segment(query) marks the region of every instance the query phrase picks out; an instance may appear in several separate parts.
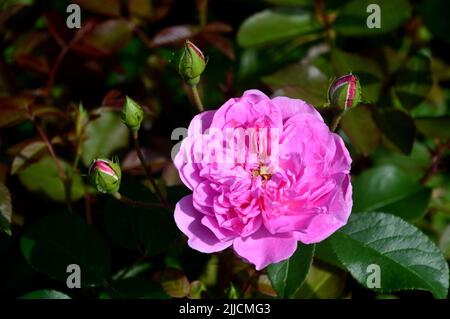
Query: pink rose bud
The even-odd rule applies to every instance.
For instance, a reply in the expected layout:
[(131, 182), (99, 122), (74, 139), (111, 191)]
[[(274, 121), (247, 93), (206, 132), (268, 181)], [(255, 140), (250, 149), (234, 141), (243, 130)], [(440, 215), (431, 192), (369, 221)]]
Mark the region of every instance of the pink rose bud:
[(350, 109), (357, 106), (361, 101), (361, 86), (359, 80), (356, 76), (352, 74), (348, 74), (337, 78), (333, 81), (329, 88), (328, 93), (328, 97), (330, 105), (336, 107), (340, 108), (343, 112), (347, 112)]
[(121, 170), (117, 160), (113, 161), (102, 159), (95, 159), (92, 163), (89, 168), (89, 178), (92, 184), (99, 192), (104, 193), (113, 193), (117, 192), (120, 186), (121, 176)]

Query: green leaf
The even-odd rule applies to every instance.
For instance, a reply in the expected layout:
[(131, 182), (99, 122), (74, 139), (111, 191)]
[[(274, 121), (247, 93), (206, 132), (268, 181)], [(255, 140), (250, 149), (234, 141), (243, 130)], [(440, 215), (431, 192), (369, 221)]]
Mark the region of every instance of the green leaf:
[(163, 271), (160, 276), (160, 281), (163, 288), (166, 293), (172, 297), (177, 298), (182, 298), (188, 296), (190, 292), (190, 285), (189, 281), (185, 275), (179, 270), (171, 268), (168, 268)]
[(392, 152), (385, 149), (381, 149), (374, 153), (372, 157), (375, 166), (379, 166), (392, 165), (397, 167), (407, 174), (416, 181), (420, 180), (424, 175), (426, 170), (430, 164), (431, 156), (427, 148), (424, 144), (415, 141), (412, 151), (410, 155), (406, 155), (396, 152)]
[(320, 265), (313, 264), (307, 277), (304, 283), (295, 296), (295, 298), (306, 299), (335, 299), (341, 297), (345, 286), (346, 273), (336, 268), (329, 266), (320, 264)]
[(157, 283), (148, 278), (144, 277), (134, 277), (120, 280), (114, 281), (111, 286), (104, 294), (102, 297), (103, 299), (107, 298), (118, 299), (168, 299), (169, 297), (164, 291), (161, 286)]
[(413, 119), (407, 114), (401, 111), (393, 109), (381, 109), (374, 113), (375, 122), (386, 138), (397, 148), (405, 154), (410, 154), (412, 149), (415, 137), (416, 131), (415, 125)]
[(385, 292), (409, 289), (418, 289), (430, 291), (437, 298), (446, 298), (449, 285), (449, 272), (447, 263), (438, 247), (424, 234), (414, 226), (393, 215), (382, 213), (369, 212), (360, 214), (352, 214), (347, 225), (333, 235), (330, 239), (335, 253), (354, 278), (362, 285), (367, 287), (367, 282), (372, 272), (367, 270), (370, 265), (378, 265), (380, 269), (380, 288), (372, 288), (380, 292)]
[(107, 20), (96, 25), (93, 30), (84, 37), (84, 41), (88, 42), (90, 46), (91, 45), (99, 49), (110, 53), (114, 53), (119, 51), (125, 47), (130, 41), (132, 39), (133, 31), (132, 23), (124, 19), (110, 19), (112, 20)]
[(245, 20), (238, 30), (237, 39), (239, 45), (243, 47), (249, 47), (266, 46), (284, 41), (293, 39), (297, 37), (304, 36), (320, 30), (320, 25), (314, 19), (311, 13), (306, 11), (291, 9), (287, 10), (281, 9), (267, 9), (251, 16)]
[(433, 35), (440, 39), (450, 42), (450, 33), (447, 31), (450, 30), (450, 21), (448, 18), (448, 12), (450, 12), (450, 2), (446, 1), (436, 0), (428, 0), (424, 2), (420, 7), (426, 27), (430, 30)]
[(15, 125), (23, 121), (27, 118), (27, 110), (29, 105), (31, 101), (29, 99), (18, 97), (19, 98), (5, 97), (0, 97), (0, 128), (6, 127), (10, 126)]
[(103, 0), (102, 2), (85, 0), (74, 0), (74, 2), (80, 5), (82, 9), (98, 14), (115, 17), (120, 16), (121, 7), (120, 0)]
[(425, 214), (431, 195), (431, 190), (421, 185), (415, 181), (405, 172), (395, 166), (381, 166), (364, 171), (360, 176), (353, 180), (353, 212), (360, 212), (381, 211), (396, 215), (408, 220), (416, 220), (420, 218)]
[(146, 261), (138, 261), (138, 262), (132, 265), (133, 266), (128, 266), (123, 268), (114, 274), (112, 277), (114, 280), (123, 279), (134, 277), (141, 275), (150, 270), (152, 266), (150, 262)]
[(239, 295), (237, 290), (235, 286), (234, 286), (232, 282), (230, 282), (230, 287), (228, 289), (227, 295), (227, 299), (239, 299)]
[(366, 156), (372, 154), (380, 143), (381, 135), (372, 117), (372, 114), (369, 108), (363, 105), (359, 105), (359, 106), (347, 112), (341, 121), (341, 128), (349, 138), (356, 150), (360, 153)]
[(145, 251), (148, 256), (154, 256), (167, 250), (177, 236), (178, 232), (171, 212), (169, 212), (162, 208), (160, 209), (154, 209), (143, 211), (138, 215), (138, 224), (137, 226), (139, 238)]
[(345, 268), (340, 261), (336, 255), (332, 247), (329, 239), (328, 239), (316, 244), (314, 258), (315, 258), (328, 264), (337, 268), (344, 270)]
[(111, 196), (107, 198), (105, 208), (100, 211), (100, 215), (101, 225), (107, 237), (118, 246), (128, 249), (139, 249), (140, 245), (139, 236), (137, 231), (138, 217), (141, 212), (139, 208), (130, 206), (118, 201)]
[(88, 225), (83, 219), (74, 214), (64, 213), (58, 213), (45, 216), (37, 222), (29, 227), (22, 236), (20, 242), (22, 253), (29, 264), (38, 271), (43, 273), (52, 278), (61, 281), (65, 283), (69, 275), (66, 271), (68, 265), (73, 264), (79, 265), (81, 272), (81, 284), (84, 286), (94, 286), (103, 284), (110, 274), (110, 252), (108, 247), (103, 239), (92, 226)]
[[(353, 0), (345, 5), (340, 11), (338, 16), (334, 24), (334, 29), (339, 33), (346, 36), (372, 36), (390, 32), (396, 29), (411, 16), (412, 8), (407, 0), (398, 0), (394, 1), (386, 0)], [(380, 28), (369, 28), (367, 24), (369, 16), (371, 15), (373, 11), (367, 12), (368, 6), (371, 4), (377, 4), (380, 8)]]
[(207, 291), (207, 288), (206, 287), (201, 281), (197, 280), (190, 283), (190, 288), (189, 299), (201, 299), (202, 295), (203, 292)]
[(418, 131), (425, 135), (427, 137), (431, 138), (435, 138), (450, 139), (450, 118), (418, 118), (414, 120)]
[(44, 289), (46, 290), (38, 290), (26, 293), (26, 294), (19, 298), (22, 299), (71, 299), (69, 296), (61, 292), (54, 290), (50, 290)]
[(21, 150), (19, 154), (14, 157), (11, 167), (11, 175), (15, 174), (21, 169), (33, 158), (40, 152), (46, 148), (46, 146), (44, 142), (38, 141), (37, 142), (33, 142), (27, 145)]
[(89, 166), (92, 160), (98, 157), (109, 157), (117, 150), (128, 145), (129, 137), (129, 130), (121, 121), (119, 114), (109, 111), (102, 110), (100, 114), (100, 117), (91, 122), (86, 126), (85, 133), (85, 139), (82, 144), (83, 153), (82, 158), (83, 163), (87, 166)]
[(275, 264), (269, 265), (267, 268), (268, 274), (274, 288), (277, 293), (279, 298), (289, 298), (293, 297), (302, 285), (309, 271), (314, 254), (314, 245), (304, 245), (299, 243), (296, 252), (288, 259)]
[(12, 209), (11, 198), (10, 193), (7, 187), (2, 183), (0, 183), (0, 230), (3, 231), (9, 235), (11, 235), (11, 229), (10, 227), (12, 215)]
[(314, 1), (312, 0), (266, 0), (268, 3), (280, 6), (290, 6), (309, 7), (314, 6)]
[(444, 255), (446, 259), (450, 259), (450, 226), (447, 226), (447, 227), (442, 234), (440, 239), (439, 242), (439, 246)]
[(301, 45), (301, 43), (295, 46), (288, 42), (276, 46), (259, 48), (249, 48), (243, 49), (240, 55), (239, 69), (237, 77), (246, 83), (252, 83), (252, 80), (256, 80), (265, 75), (270, 74), (279, 70), (290, 63), (296, 62), (306, 54), (306, 47)]
[(20, 250), (19, 242), (16, 236), (10, 236), (0, 231), (0, 283), (1, 281), (0, 290), (0, 295), (19, 296), (29, 289), (36, 277), (36, 273), (32, 267), (27, 263)]
[(327, 78), (316, 66), (312, 65), (305, 66), (303, 63), (296, 63), (283, 68), (272, 74), (263, 78), (263, 82), (269, 86), (273, 91), (277, 91), (277, 95), (284, 95), (293, 98), (299, 98), (313, 105), (320, 106), (324, 105), (327, 101), (326, 92), (329, 85)]
[[(122, 203), (111, 197), (107, 201), (105, 209), (101, 213), (101, 218), (104, 229), (109, 238), (120, 246), (129, 249), (143, 249), (148, 256), (154, 256), (167, 250), (177, 237), (178, 232), (171, 214), (162, 208), (149, 208), (135, 207)], [(141, 184), (124, 182), (122, 186), (122, 192), (126, 197), (148, 203), (158, 203), (158, 200), (152, 192), (146, 187)], [(179, 187), (168, 188), (174, 191)], [(181, 191), (185, 187), (180, 187)]]
[(404, 109), (410, 110), (424, 101), (427, 97), (431, 89), (433, 80), (432, 81), (430, 58), (423, 54), (416, 54), (408, 60), (402, 68), (398, 71), (394, 88), (394, 91)]
[[(45, 156), (37, 162), (30, 165), (19, 173), (19, 179), (31, 192), (42, 192), (50, 198), (55, 201), (63, 202), (66, 198), (64, 185), (60, 177), (55, 163), (50, 156)], [(74, 172), (72, 175), (71, 198), (75, 201), (81, 198), (84, 193), (84, 188), (82, 178), (78, 173)], [(60, 159), (61, 164), (66, 173), (71, 170), (71, 165)]]

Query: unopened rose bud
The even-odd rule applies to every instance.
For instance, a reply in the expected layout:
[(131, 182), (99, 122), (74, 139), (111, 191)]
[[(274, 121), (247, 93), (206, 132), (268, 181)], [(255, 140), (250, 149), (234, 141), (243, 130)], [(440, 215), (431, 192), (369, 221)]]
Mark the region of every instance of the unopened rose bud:
[(328, 96), (329, 102), (332, 106), (340, 108), (344, 112), (358, 105), (361, 101), (361, 86), (359, 80), (354, 74), (350, 74), (339, 77), (333, 81), (329, 88), (328, 92)]
[(92, 184), (99, 192), (104, 193), (114, 193), (118, 191), (120, 186), (121, 176), (121, 170), (118, 161), (113, 161), (102, 159), (95, 159), (92, 163), (89, 168), (89, 178)]
[(195, 46), (192, 42), (186, 41), (181, 54), (178, 65), (178, 72), (188, 84), (193, 85), (197, 85), (200, 79), (200, 76), (203, 72), (206, 66), (207, 62), (203, 54), (200, 49)]
[(125, 102), (123, 106), (121, 114), (121, 118), (124, 124), (128, 126), (131, 130), (136, 131), (138, 131), (144, 117), (144, 112), (141, 106), (138, 104), (133, 100), (127, 96), (126, 97)]

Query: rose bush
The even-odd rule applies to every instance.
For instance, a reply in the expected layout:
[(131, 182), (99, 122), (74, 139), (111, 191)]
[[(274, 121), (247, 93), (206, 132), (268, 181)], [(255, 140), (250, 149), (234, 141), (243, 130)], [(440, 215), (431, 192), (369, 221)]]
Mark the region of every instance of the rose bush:
[(179, 200), (175, 209), (175, 221), (180, 230), (189, 238), (188, 243), (190, 247), (204, 253), (212, 253), (231, 247), (242, 258), (254, 264), (257, 270), (290, 257), (297, 248), (297, 241), (307, 244), (320, 242), (346, 224), (352, 208), (352, 189), (349, 175), (351, 158), (341, 138), (330, 131), (320, 115), (312, 106), (301, 100), (284, 97), (269, 98), (258, 90), (245, 91), (242, 97), (231, 99), (217, 110), (204, 112), (194, 117), (174, 161), (182, 180), (194, 193)]

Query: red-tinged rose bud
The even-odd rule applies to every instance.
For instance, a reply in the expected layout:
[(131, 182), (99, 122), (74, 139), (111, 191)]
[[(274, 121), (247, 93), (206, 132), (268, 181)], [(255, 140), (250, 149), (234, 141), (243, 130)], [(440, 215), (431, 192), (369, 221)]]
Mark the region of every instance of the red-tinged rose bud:
[(121, 176), (121, 170), (117, 160), (113, 161), (102, 159), (95, 159), (92, 163), (89, 168), (89, 177), (92, 184), (99, 192), (104, 193), (114, 193), (118, 191), (120, 186)]
[(333, 81), (329, 88), (328, 92), (328, 96), (329, 102), (332, 106), (340, 108), (344, 112), (358, 105), (361, 101), (361, 86), (359, 80), (356, 76), (352, 74), (348, 74), (337, 78)]
[(188, 84), (193, 85), (197, 85), (200, 79), (200, 76), (203, 72), (206, 66), (207, 62), (203, 54), (199, 48), (195, 46), (192, 42), (186, 40), (186, 42), (181, 53), (178, 65), (178, 72)]

